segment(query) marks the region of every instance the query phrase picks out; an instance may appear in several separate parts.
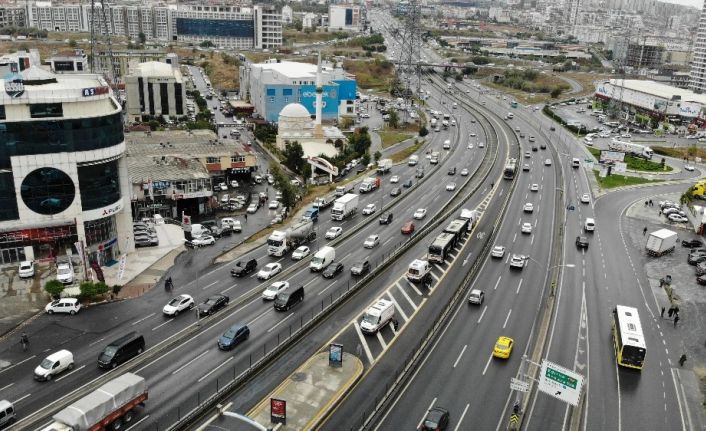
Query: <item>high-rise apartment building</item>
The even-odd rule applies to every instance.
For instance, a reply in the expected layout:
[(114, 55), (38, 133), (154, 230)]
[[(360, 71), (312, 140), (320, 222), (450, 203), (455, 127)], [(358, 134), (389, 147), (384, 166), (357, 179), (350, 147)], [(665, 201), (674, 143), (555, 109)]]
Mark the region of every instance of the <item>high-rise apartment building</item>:
[(696, 92), (706, 92), (706, 0), (700, 16), (696, 38), (693, 47), (693, 55), (690, 79), (690, 88)]

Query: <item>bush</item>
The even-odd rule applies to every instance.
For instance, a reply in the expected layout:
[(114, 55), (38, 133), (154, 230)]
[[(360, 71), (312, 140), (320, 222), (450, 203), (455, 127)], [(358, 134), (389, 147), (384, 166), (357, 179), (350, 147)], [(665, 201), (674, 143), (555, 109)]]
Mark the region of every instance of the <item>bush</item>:
[(419, 136), (423, 137), (427, 135), (429, 133), (427, 128), (423, 125), (422, 125), (419, 130)]
[(44, 288), (47, 293), (53, 298), (59, 296), (63, 291), (65, 287), (64, 284), (55, 279), (51, 279), (53, 280), (48, 280), (45, 284)]
[(82, 298), (90, 299), (100, 295), (104, 294), (110, 290), (110, 289), (104, 282), (100, 282), (82, 281), (79, 287), (81, 294)]

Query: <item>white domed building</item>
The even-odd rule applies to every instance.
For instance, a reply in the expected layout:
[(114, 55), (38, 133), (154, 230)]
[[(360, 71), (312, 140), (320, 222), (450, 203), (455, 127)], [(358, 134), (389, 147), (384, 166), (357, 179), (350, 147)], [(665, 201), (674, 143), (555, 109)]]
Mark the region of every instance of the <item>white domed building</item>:
[(333, 158), (347, 146), (347, 137), (335, 126), (324, 126), (313, 120), (306, 107), (298, 103), (290, 103), (280, 110), (278, 124), (278, 135), (276, 141), (277, 148), (283, 151), (289, 143), (297, 142), (301, 144), (305, 156), (317, 156), (323, 154)]

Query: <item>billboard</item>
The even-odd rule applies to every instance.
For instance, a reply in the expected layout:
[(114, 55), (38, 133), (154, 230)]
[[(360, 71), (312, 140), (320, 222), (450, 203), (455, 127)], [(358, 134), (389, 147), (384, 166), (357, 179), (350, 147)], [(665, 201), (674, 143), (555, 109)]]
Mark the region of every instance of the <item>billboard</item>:
[(621, 152), (604, 150), (601, 150), (599, 161), (601, 163), (609, 163), (622, 162), (624, 161), (625, 153)]

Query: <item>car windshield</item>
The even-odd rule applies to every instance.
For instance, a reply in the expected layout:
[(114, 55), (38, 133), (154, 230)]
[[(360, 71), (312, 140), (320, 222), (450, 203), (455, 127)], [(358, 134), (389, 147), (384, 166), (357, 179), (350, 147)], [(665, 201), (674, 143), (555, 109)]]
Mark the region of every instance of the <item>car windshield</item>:
[(114, 356), (117, 350), (117, 347), (111, 346), (107, 346), (103, 353), (103, 355), (106, 357), (110, 357)]
[(223, 337), (228, 339), (232, 339), (235, 337), (237, 330), (237, 328), (231, 328), (223, 334)]
[(210, 298), (205, 301), (204, 305), (213, 305), (217, 302), (217, 298)]
[(53, 366), (54, 362), (49, 360), (50, 359), (46, 358), (41, 362), (40, 366), (41, 368), (49, 370)]
[(167, 304), (170, 306), (176, 306), (180, 303), (181, 299), (180, 297), (176, 297), (178, 298), (174, 298)]
[(57, 268), (57, 273), (61, 275), (71, 274), (71, 269), (67, 266), (61, 266)]
[(27, 270), (25, 269), (29, 269), (31, 268), (31, 264), (29, 263), (23, 263), (20, 265), (20, 269)]
[(363, 318), (363, 321), (369, 324), (374, 325), (378, 323), (380, 318), (379, 316), (371, 315), (367, 313), (366, 313)]
[(503, 350), (507, 349), (509, 346), (507, 342), (505, 341), (500, 341), (496, 343), (496, 348)]

